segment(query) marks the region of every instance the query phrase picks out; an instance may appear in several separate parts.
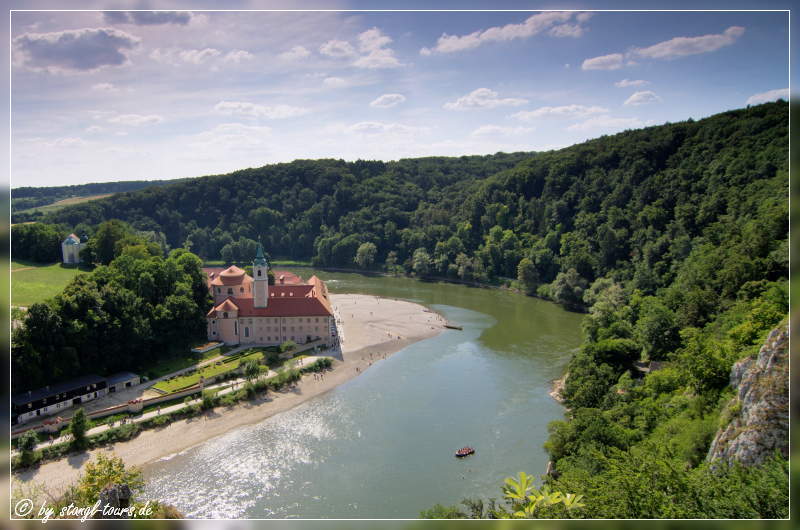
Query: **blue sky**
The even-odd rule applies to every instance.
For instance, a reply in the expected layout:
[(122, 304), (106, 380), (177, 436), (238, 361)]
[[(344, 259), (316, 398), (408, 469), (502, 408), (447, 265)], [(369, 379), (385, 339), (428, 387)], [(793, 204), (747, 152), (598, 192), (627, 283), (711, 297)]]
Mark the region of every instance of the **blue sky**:
[[(789, 95), (789, 12), (741, 11), (518, 11), (376, 12), (354, 11), (262, 12), (251, 11), (95, 12), (14, 11), (10, 15), (10, 182), (12, 187), (203, 176), (300, 158), (395, 159), (436, 155), (453, 156), (556, 149), (622, 130), (698, 118)], [(341, 3), (342, 8), (359, 8), (359, 3)], [(230, 5), (251, 10), (252, 3)]]

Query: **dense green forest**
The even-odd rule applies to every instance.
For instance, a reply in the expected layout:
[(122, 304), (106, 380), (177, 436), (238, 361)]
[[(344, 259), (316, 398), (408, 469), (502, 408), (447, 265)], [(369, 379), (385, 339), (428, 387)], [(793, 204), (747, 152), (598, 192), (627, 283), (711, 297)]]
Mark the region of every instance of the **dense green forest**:
[[(708, 117), (605, 136), (557, 151), (449, 158), (404, 159), (394, 162), (318, 160), (278, 164), (139, 190), (46, 213), (41, 222), (64, 234), (84, 228), (94, 239), (110, 219), (122, 219), (147, 240), (151, 252), (187, 249), (201, 258), (246, 263), (258, 237), (272, 254), (312, 259), (316, 266), (393, 270), (480, 282), (496, 276), (517, 279), (522, 291), (587, 310), (582, 329), (586, 342), (572, 358), (563, 395), (568, 414), (549, 426), (550, 438), (544, 446), (556, 468), (548, 486), (584, 496), (583, 506), (563, 517), (784, 517), (784, 486), (788, 496), (788, 466), (779, 457), (761, 470), (713, 471), (704, 460), (715, 432), (730, 419), (725, 405), (732, 399), (728, 381), (733, 364), (753, 351), (788, 313), (789, 229), (789, 104), (781, 100)], [(637, 379), (634, 361), (662, 361), (662, 369)], [(107, 264), (106, 271), (119, 267), (110, 246), (102, 258), (95, 252), (90, 261)], [(747, 493), (738, 504), (721, 497), (728, 486)], [(691, 500), (699, 494), (717, 500), (703, 504)], [(447, 509), (429, 514), (462, 513)]]

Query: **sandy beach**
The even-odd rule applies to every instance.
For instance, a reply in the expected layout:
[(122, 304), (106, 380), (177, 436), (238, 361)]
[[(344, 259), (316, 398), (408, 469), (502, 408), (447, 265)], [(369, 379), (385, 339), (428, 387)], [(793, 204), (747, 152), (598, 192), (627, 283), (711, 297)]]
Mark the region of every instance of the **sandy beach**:
[(12, 492), (20, 482), (25, 485), (36, 483), (44, 486), (46, 492), (56, 496), (79, 477), (84, 462), (94, 459), (98, 451), (114, 451), (128, 465), (142, 466), (153, 461), (175, 454), (241, 426), (259, 422), (271, 416), (291, 409), (344, 383), (370, 367), (369, 361), (377, 362), (415, 342), (433, 337), (442, 332), (443, 323), (435, 313), (423, 312), (424, 307), (410, 302), (365, 295), (331, 294), (331, 301), (343, 340), (340, 350), (323, 352), (334, 359), (334, 364), (321, 380), (310, 375), (304, 376), (294, 389), (268, 393), (263, 397), (228, 408), (218, 406), (210, 416), (204, 415), (176, 422), (161, 428), (145, 431), (132, 440), (42, 465), (31, 471), (12, 476)]

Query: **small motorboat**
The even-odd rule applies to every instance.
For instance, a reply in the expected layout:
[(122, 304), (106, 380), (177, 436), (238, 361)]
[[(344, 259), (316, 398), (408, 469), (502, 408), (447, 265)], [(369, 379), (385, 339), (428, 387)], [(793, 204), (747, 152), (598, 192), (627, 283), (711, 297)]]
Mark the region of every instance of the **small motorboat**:
[(463, 457), (468, 456), (474, 453), (475, 451), (473, 448), (469, 447), (464, 447), (460, 449), (455, 453), (456, 458), (457, 457)]
[(455, 326), (457, 325), (452, 325), (448, 323), (444, 325), (445, 328), (458, 330), (462, 330), (462, 326), (461, 325)]

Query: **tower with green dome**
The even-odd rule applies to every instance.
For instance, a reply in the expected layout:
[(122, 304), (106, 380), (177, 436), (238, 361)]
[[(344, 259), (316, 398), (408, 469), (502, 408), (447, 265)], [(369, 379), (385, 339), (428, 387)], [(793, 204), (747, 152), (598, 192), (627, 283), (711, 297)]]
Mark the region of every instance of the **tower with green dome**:
[(267, 262), (264, 256), (262, 246), (259, 239), (257, 251), (253, 264), (254, 298), (254, 307), (259, 308), (266, 308), (268, 304), (268, 267)]

